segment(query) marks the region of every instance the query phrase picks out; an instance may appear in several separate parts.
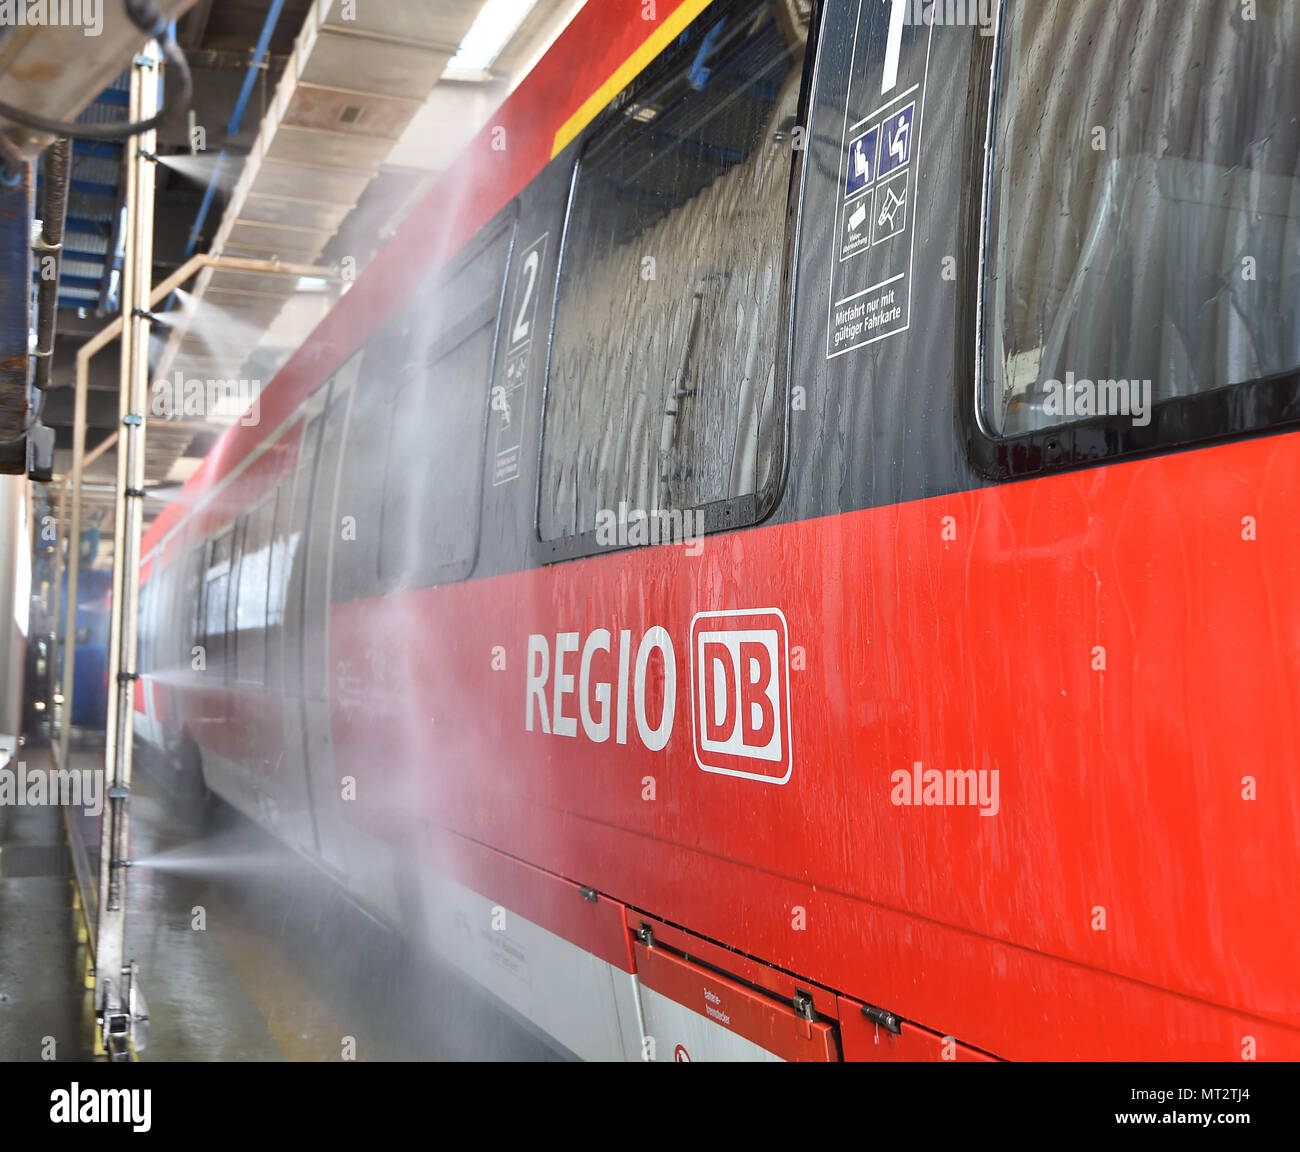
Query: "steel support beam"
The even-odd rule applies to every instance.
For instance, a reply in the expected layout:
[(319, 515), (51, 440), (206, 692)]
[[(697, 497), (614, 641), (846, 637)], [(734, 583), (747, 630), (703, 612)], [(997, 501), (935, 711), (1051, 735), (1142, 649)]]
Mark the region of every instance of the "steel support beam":
[[(119, 446), (117, 461), (112, 592), (108, 661), (109, 678), (105, 752), (106, 803), (102, 817), (98, 917), (96, 929), (95, 1004), (100, 1021), (102, 1046), (111, 1059), (128, 1059), (132, 1054), (139, 992), (134, 980), (134, 965), (127, 965), (125, 935), (126, 907), (125, 873), (129, 839), (129, 800), (133, 769), (134, 687), (136, 681), (138, 581), (143, 508), (145, 416), (148, 405), (149, 310), (154, 228), (155, 166), (143, 153), (154, 153), (157, 133), (150, 132), (128, 139), (125, 154), (127, 239), (121, 294), (122, 320)], [(130, 90), (130, 120), (144, 120), (156, 114), (159, 103), (160, 55), (152, 43), (133, 63)]]

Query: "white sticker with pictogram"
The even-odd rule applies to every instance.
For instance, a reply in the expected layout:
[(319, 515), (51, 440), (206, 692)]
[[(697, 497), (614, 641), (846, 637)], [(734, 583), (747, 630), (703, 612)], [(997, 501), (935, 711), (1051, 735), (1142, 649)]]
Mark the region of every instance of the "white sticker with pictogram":
[(519, 475), (537, 318), (537, 304), (549, 235), (548, 231), (525, 249), (517, 263), (505, 336), (504, 381), (492, 390), (492, 441), (494, 448), (493, 485), (497, 486), (516, 479)]
[(911, 318), (911, 296), (923, 113), (934, 28), (911, 18), (910, 0), (858, 0), (845, 111), (829, 294), (827, 354), (828, 360), (909, 330)]

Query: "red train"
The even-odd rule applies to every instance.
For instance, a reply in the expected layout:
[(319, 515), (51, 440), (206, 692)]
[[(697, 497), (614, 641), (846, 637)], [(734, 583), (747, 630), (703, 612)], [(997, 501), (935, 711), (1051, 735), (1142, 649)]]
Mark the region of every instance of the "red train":
[(261, 398), (259, 425), (233, 427), (147, 538), (137, 725), (229, 801), (314, 858), (378, 913), (432, 944), (573, 1054), (627, 1059), (1271, 1059), (1300, 1057), (1299, 598), (1300, 388), (1300, 4), (1003, 3), (878, 0), (602, 0), (586, 8)]

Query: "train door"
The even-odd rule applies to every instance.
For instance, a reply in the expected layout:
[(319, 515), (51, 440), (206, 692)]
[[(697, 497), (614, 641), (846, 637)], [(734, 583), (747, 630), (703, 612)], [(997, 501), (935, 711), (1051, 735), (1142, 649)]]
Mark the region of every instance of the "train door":
[(335, 764), (331, 727), (330, 688), (332, 684), (329, 637), (330, 584), (335, 548), (346, 536), (336, 510), (344, 447), (351, 403), (361, 358), (358, 354), (335, 376), (323, 427), (308, 534), (300, 650), (303, 692), (300, 704), (303, 749), (316, 826), (319, 853), (326, 863), (344, 873), (347, 869), (344, 806), (351, 797), (345, 797), (342, 777), (349, 773)]
[(327, 384), (309, 402), (297, 462), (292, 477), (284, 483), (273, 541), (268, 624), (279, 643), (273, 640), (268, 653), (268, 690), (280, 692), (283, 718), (282, 752), (270, 783), (275, 799), (272, 820), (292, 843), (316, 854), (319, 850), (311, 792), (305, 761), (302, 731), (302, 672), (303, 590), (312, 498), (329, 389)]
[(283, 660), (286, 776), (302, 783), (304, 804), (309, 813), (304, 843), (332, 870), (347, 871), (341, 785), (335, 769), (330, 728), (328, 611), (330, 570), (335, 539), (339, 537), (334, 518), (343, 442), (359, 357), (355, 357), (320, 395), (320, 410), (309, 420), (294, 482), (291, 536), (297, 541), (291, 558), (287, 558), (289, 581), (285, 610)]

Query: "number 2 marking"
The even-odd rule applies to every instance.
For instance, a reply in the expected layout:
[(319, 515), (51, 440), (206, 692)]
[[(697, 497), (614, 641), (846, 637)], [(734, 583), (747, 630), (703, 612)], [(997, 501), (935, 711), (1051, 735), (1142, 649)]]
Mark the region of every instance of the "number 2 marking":
[(521, 276), (528, 275), (528, 283), (523, 293), (518, 315), (511, 334), (511, 345), (517, 345), (528, 338), (531, 330), (531, 320), (527, 319), (531, 300), (540, 266), (540, 253), (535, 249), (528, 253), (521, 271)]

